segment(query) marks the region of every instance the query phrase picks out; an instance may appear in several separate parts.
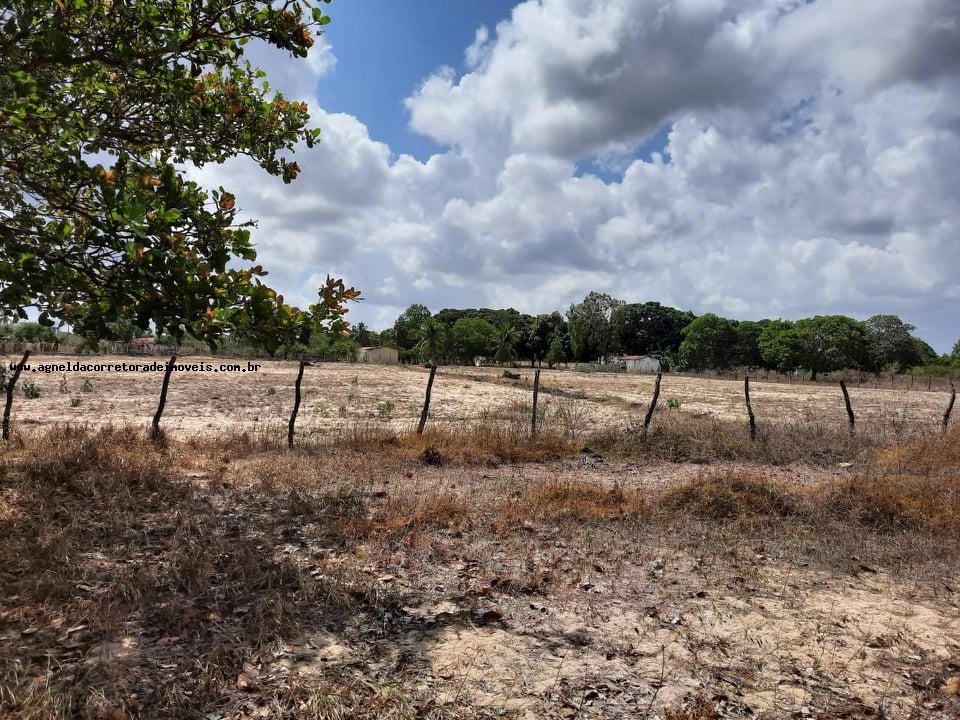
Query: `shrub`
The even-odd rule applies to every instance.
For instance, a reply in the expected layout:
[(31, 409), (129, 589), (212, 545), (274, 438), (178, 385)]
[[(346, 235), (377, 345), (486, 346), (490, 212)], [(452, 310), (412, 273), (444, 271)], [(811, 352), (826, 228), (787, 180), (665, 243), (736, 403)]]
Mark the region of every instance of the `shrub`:
[(377, 403), (376, 410), (380, 418), (385, 418), (389, 417), (395, 408), (395, 404), (391, 401), (388, 400)]
[(23, 383), (22, 390), (24, 397), (28, 399), (38, 399), (41, 395), (41, 388), (31, 381)]

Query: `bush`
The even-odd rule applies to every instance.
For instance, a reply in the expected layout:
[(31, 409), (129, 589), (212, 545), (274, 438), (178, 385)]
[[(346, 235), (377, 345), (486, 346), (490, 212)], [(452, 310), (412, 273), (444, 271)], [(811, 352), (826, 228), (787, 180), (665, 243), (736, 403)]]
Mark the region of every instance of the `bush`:
[(31, 381), (23, 383), (22, 387), (22, 391), (25, 398), (30, 399), (38, 399), (41, 395), (41, 388)]
[(391, 401), (387, 400), (377, 404), (376, 409), (377, 412), (380, 417), (383, 418), (389, 417), (395, 408), (395, 404)]

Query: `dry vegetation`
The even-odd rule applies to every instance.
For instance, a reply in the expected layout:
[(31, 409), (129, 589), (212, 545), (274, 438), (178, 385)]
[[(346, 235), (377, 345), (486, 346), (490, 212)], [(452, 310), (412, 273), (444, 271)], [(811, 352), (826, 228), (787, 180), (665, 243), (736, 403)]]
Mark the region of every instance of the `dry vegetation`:
[[(530, 441), (528, 393), (491, 379), (458, 382), (448, 402), (465, 402), (467, 382), (498, 399), (469, 417), (463, 405), (419, 437), (374, 414), (354, 418), (334, 433), (307, 432), (293, 453), (282, 448), (281, 435), (266, 423), (221, 436), (171, 433), (166, 443), (149, 443), (142, 428), (23, 427), (0, 458), (0, 718), (223, 718), (311, 718), (654, 717), (669, 720), (720, 718), (954, 718), (960, 714), (960, 433), (941, 434), (922, 418), (896, 423), (868, 413), (854, 435), (832, 418), (764, 417), (758, 441), (750, 442), (742, 421), (663, 409), (644, 441), (630, 416), (612, 425), (578, 420), (568, 398), (548, 395), (539, 436)], [(374, 384), (373, 369), (356, 365), (344, 391)], [(394, 376), (420, 391), (423, 377), (415, 370), (394, 370)], [(434, 395), (440, 416), (447, 398)]]

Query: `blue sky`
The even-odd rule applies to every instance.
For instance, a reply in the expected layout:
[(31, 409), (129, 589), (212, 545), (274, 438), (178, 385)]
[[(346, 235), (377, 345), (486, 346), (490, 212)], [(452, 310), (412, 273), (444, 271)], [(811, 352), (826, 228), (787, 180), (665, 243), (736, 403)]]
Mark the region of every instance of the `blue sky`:
[(350, 319), (385, 328), (412, 302), (431, 307), (513, 307), (528, 314), (564, 309), (593, 289), (633, 302), (655, 300), (684, 309), (742, 319), (844, 314), (863, 319), (877, 313), (897, 313), (943, 353), (960, 337), (960, 202), (960, 4), (953, 0), (814, 0), (416, 0), (336, 0), (326, 8), (334, 19), (306, 62), (260, 51), (256, 57), (276, 87), (310, 104), (313, 121), (323, 131), (320, 145), (297, 153), (302, 175), (288, 187), (241, 159), (197, 172), (202, 184), (236, 189), (240, 209), (260, 224), (253, 238), (273, 284), (297, 305), (309, 304), (327, 273), (342, 277), (365, 293)]
[(396, 2), (381, 0), (337, 0), (328, 7), (334, 21), (325, 30), (338, 61), (336, 67), (318, 84), (318, 99), (327, 111), (348, 113), (363, 119), (373, 137), (387, 143), (395, 153), (410, 153), (422, 161), (441, 147), (429, 138), (408, 129), (408, 112), (403, 102), (429, 74), (446, 64), (459, 73), (464, 70), (464, 50), (473, 42), (477, 28), (484, 25), (491, 29), (508, 17), (515, 4), (514, 0), (417, 0), (413, 2)]

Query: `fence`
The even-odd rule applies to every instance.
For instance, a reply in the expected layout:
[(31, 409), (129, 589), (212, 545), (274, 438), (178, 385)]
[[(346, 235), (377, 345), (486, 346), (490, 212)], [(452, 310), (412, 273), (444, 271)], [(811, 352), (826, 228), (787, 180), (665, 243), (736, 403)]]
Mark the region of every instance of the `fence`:
[[(871, 387), (868, 381), (873, 380), (873, 388), (897, 389), (897, 377), (901, 378), (900, 389), (933, 389), (933, 377), (927, 377), (926, 388), (916, 382), (913, 374), (890, 375), (890, 386), (883, 384), (883, 379), (858, 373), (835, 373), (821, 377), (816, 381), (806, 380), (794, 374), (783, 374), (772, 371), (759, 371), (739, 373), (735, 371), (730, 373), (674, 373), (681, 377), (743, 380), (743, 401), (751, 440), (757, 439), (757, 425), (750, 400), (750, 381), (825, 385), (837, 383), (843, 396), (851, 432), (856, 429), (856, 416), (848, 389), (848, 377), (853, 376), (857, 387)], [(33, 343), (24, 348), (19, 365), (13, 368), (12, 376), (7, 380), (4, 372), (6, 400), (3, 416), (3, 440), (9, 439), (9, 422), (15, 388), (22, 367), (29, 358), (34, 346), (44, 347), (44, 343)], [(157, 409), (151, 425), (150, 436), (155, 439), (163, 439), (160, 426), (172, 372), (177, 357), (174, 353), (167, 361)], [(536, 368), (533, 383), (533, 412), (531, 420), (531, 438), (537, 435), (537, 406), (540, 393), (576, 398), (580, 393), (559, 388), (540, 388), (540, 368)], [(295, 383), (295, 401), (289, 421), (288, 446), (293, 447), (296, 420), (301, 400), (301, 385), (305, 368), (317, 362), (301, 356)], [(434, 364), (430, 369), (417, 433), (422, 434), (428, 419), (432, 389), (438, 368)], [(643, 436), (645, 437), (657, 408), (663, 374), (657, 373), (652, 397), (643, 421)], [(939, 378), (949, 391), (949, 402), (943, 415), (942, 425), (944, 432), (948, 428), (956, 396), (954, 382)], [(519, 379), (514, 373), (505, 372), (506, 378)], [(487, 378), (473, 377), (477, 380), (487, 380)], [(5, 350), (10, 346), (1, 346), (0, 350)]]

